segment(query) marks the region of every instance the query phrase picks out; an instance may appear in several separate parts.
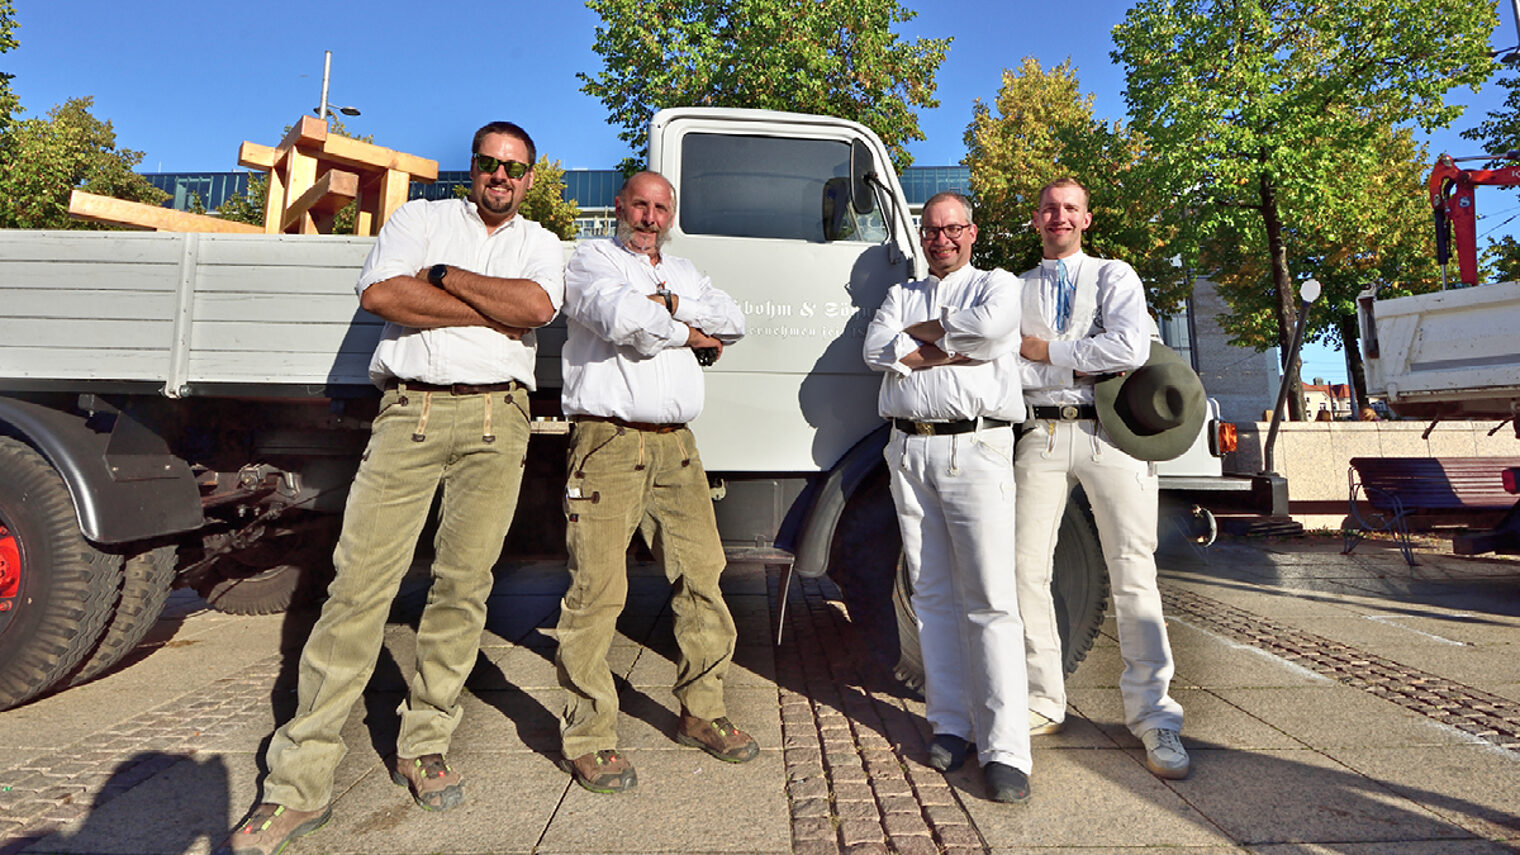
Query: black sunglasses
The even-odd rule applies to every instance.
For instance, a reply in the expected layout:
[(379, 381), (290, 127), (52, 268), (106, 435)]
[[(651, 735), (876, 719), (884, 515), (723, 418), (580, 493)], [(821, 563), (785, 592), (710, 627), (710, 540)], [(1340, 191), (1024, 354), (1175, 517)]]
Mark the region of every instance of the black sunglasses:
[(473, 156), (476, 169), (484, 174), (490, 175), (495, 173), (498, 167), (505, 167), (507, 176), (514, 179), (521, 179), (531, 168), (528, 164), (510, 160), (502, 160), (483, 154), (477, 153)]

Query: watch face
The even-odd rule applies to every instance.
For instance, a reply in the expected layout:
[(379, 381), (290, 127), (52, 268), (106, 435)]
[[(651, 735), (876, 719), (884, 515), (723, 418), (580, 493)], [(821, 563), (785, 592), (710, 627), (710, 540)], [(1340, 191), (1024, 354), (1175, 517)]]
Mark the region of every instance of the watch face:
[(430, 268), (428, 276), (429, 282), (437, 287), (441, 287), (447, 270), (446, 264), (436, 264)]

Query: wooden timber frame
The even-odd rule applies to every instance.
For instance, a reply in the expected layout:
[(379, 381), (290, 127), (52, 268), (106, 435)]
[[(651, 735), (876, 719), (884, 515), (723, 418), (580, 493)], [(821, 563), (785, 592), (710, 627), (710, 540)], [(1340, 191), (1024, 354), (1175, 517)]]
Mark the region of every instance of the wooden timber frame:
[(279, 145), (273, 148), (245, 141), (239, 149), (239, 165), (268, 172), (268, 188), (264, 229), (265, 233), (330, 234), (334, 214), (351, 202), (358, 201), (354, 235), (375, 235), (388, 217), (407, 200), (409, 184), (414, 180), (430, 183), (437, 179), (438, 162), (329, 133), (324, 120), (302, 116)]

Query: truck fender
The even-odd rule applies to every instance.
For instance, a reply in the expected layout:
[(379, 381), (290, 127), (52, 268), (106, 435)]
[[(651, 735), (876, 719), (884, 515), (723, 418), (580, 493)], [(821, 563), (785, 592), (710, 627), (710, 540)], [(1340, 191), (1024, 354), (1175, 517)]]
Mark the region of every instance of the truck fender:
[(10, 434), (36, 448), (61, 476), (73, 501), (81, 532), (89, 540), (103, 544), (124, 543), (196, 529), (204, 523), (197, 484), (187, 463), (171, 454), (163, 439), (125, 412), (116, 412), (108, 430), (95, 428), (93, 420), (27, 401), (0, 396), (0, 433)]
[(827, 572), (830, 548), (838, 521), (848, 502), (868, 475), (877, 468), (884, 465), (883, 454), (890, 432), (890, 426), (884, 423), (853, 446), (832, 468), (819, 484), (798, 535), (794, 552), (793, 572), (806, 578), (815, 578)]

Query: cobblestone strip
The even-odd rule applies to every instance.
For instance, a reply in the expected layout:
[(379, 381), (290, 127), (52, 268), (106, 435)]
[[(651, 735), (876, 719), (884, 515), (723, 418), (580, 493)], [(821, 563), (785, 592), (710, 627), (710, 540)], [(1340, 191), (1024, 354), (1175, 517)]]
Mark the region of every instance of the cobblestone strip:
[(160, 706), (41, 758), (0, 772), (0, 855), (12, 855), (196, 753), (207, 740), (225, 735), (258, 710), (266, 709), (282, 657), (274, 654), (240, 673), (214, 682), (206, 688)]
[(1466, 732), (1507, 750), (1520, 751), (1520, 703), (1303, 631), (1192, 592), (1180, 590), (1163, 582), (1161, 589), (1164, 603), (1171, 614), (1187, 617), (1210, 630), (1273, 653), (1309, 669)]
[[(927, 749), (913, 715), (897, 699), (869, 691), (867, 656), (837, 602), (837, 593), (829, 581), (795, 578), (787, 600), (788, 619), (783, 645), (776, 650), (777, 680), (795, 855), (878, 854), (922, 855), (986, 853), (986, 846), (944, 776), (923, 764)], [(779, 571), (769, 576), (773, 614), (779, 606)]]

